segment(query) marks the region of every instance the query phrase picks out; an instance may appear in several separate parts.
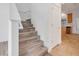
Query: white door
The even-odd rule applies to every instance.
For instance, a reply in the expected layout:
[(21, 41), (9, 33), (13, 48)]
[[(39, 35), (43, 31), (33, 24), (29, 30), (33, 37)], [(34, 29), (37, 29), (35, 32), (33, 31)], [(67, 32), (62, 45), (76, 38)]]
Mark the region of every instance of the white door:
[(51, 7), (50, 14), (49, 27), (49, 37), (51, 41), (51, 46), (52, 48), (56, 46), (56, 45), (61, 43), (61, 7), (54, 4), (52, 4)]

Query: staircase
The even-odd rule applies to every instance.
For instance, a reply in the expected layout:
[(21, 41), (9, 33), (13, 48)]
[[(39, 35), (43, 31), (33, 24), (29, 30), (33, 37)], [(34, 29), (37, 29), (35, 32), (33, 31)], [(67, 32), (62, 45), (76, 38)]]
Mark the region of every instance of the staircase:
[(43, 41), (41, 41), (39, 36), (38, 36), (36, 31), (35, 30), (35, 29), (31, 23), (31, 20), (26, 20), (28, 21), (22, 21), (22, 24), (24, 29), (23, 30), (19, 30), (20, 34), (19, 32), (19, 39), (20, 37), (19, 44), (19, 55), (22, 56), (50, 56), (47, 51), (47, 49), (48, 48), (44, 47)]
[(0, 42), (0, 56), (8, 56), (8, 41), (2, 41), (4, 42)]

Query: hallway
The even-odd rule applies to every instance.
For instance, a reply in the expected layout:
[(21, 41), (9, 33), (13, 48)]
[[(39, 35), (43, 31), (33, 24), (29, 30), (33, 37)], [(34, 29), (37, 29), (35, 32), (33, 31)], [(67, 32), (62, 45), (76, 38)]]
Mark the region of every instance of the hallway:
[(65, 30), (63, 28), (62, 33), (62, 43), (56, 47), (52, 49), (51, 54), (55, 56), (79, 56), (79, 35), (75, 34), (65, 34)]

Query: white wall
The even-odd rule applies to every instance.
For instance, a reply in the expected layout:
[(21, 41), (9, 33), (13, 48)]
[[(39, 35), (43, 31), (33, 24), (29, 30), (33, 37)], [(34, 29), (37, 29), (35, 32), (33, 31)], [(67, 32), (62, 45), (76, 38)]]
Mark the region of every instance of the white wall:
[(12, 34), (11, 38), (12, 39), (8, 42), (12, 44), (9, 44), (9, 49), (10, 49), (9, 53), (11, 53), (8, 55), (13, 56), (19, 56), (19, 24), (18, 26), (19, 22), (17, 21), (12, 20), (11, 23), (11, 36)]
[(8, 45), (9, 43), (9, 49), (8, 47), (9, 51), (8, 54), (9, 52), (9, 56), (18, 56), (19, 54), (19, 25), (21, 20), (19, 14), (15, 3), (11, 3), (13, 4), (9, 4), (10, 8), (10, 15), (9, 28), (9, 35), (10, 39), (9, 37), (9, 41)]
[(18, 3), (16, 4), (20, 14), (22, 22), (23, 21), (24, 21), (31, 18), (31, 3)]
[(8, 35), (9, 33), (9, 22), (8, 22), (10, 14), (9, 16), (9, 4), (7, 3), (0, 3), (0, 42), (3, 41), (8, 41), (9, 37)]
[(43, 4), (40, 3), (36, 4), (32, 4), (32, 19), (31, 17), (32, 21), (32, 22), (34, 26), (38, 33), (38, 36), (39, 34), (42, 41), (43, 39), (45, 46), (48, 46), (47, 42), (48, 38), (48, 14), (49, 4)]
[(72, 28), (72, 32), (76, 34), (79, 34), (79, 8), (78, 8), (74, 10), (73, 13), (73, 21)]
[[(45, 3), (46, 4), (42, 3), (37, 3), (39, 4), (32, 4), (32, 16), (31, 14), (32, 18), (32, 22), (35, 28), (40, 36), (41, 40), (45, 41), (44, 42), (44, 45), (49, 48), (52, 47), (56, 46), (57, 43), (58, 45), (61, 41), (61, 33), (60, 35), (61, 31), (61, 9), (60, 4), (56, 4), (55, 6), (55, 4), (51, 4)], [(53, 44), (55, 45), (52, 45)]]
[(73, 13), (73, 17), (72, 26), (72, 33), (77, 33), (76, 27), (76, 23), (75, 19), (76, 21), (75, 14), (76, 13)]
[(13, 3), (9, 5), (11, 6), (10, 9), (10, 18), (11, 20), (15, 20), (19, 21), (20, 25), (19, 23), (19, 28), (22, 29), (23, 29), (23, 27), (21, 23), (21, 19), (19, 11), (17, 8), (16, 4)]
[(18, 46), (19, 48), (19, 37), (18, 39), (19, 35), (18, 37), (19, 33), (18, 29), (19, 31), (19, 27), (20, 17), (18, 11), (15, 4), (3, 3), (1, 4), (0, 5), (0, 21), (1, 19), (0, 24), (0, 42), (4, 41), (8, 41), (8, 55), (12, 55), (10, 56), (16, 55), (17, 56), (19, 51)]
[(21, 20), (18, 9), (17, 10), (16, 4), (13, 3), (9, 5), (11, 6), (10, 9), (10, 19), (12, 20), (16, 20), (20, 21)]
[(49, 39), (50, 43), (50, 47), (49, 51), (54, 47), (59, 44), (61, 43), (61, 4), (51, 4), (50, 8), (49, 19), (49, 37), (50, 41)]

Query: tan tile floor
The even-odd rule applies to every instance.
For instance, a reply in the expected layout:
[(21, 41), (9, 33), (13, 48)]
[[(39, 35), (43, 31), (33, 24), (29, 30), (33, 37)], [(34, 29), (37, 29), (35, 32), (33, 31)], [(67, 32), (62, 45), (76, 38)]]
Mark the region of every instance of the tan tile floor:
[(55, 56), (79, 56), (79, 35), (77, 34), (66, 34), (64, 28), (62, 31), (62, 43), (58, 46), (54, 48), (51, 50), (51, 54)]

